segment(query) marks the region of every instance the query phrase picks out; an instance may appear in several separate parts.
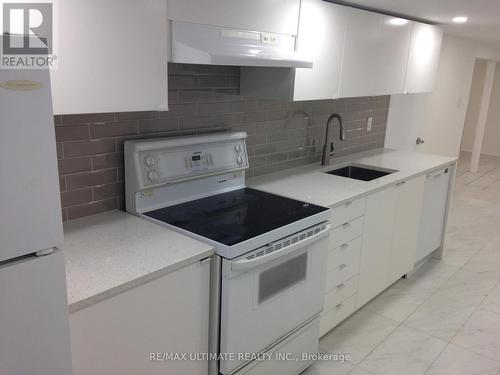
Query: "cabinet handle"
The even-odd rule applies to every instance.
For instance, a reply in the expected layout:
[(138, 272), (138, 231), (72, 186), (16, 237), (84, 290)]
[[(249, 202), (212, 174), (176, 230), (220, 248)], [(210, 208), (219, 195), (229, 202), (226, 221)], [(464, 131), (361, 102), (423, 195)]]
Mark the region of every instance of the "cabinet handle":
[(347, 202), (344, 204), (344, 207), (348, 207), (352, 205), (354, 203), (351, 201)]
[(343, 269), (347, 267), (347, 265), (346, 264), (342, 264), (338, 266), (340, 267), (338, 268)]
[(345, 223), (341, 226), (345, 229), (347, 228), (351, 225), (350, 224), (348, 221), (347, 223)]
[(405, 184), (406, 182), (407, 181), (402, 181), (398, 183), (397, 182), (396, 186), (400, 186)]
[(337, 289), (341, 289), (345, 287), (345, 285), (346, 284), (342, 283), (338, 285), (337, 288)]
[(343, 307), (343, 304), (341, 303), (339, 304), (338, 304), (334, 307), (337, 309), (339, 309)]
[(340, 246), (341, 249), (345, 249), (349, 247), (349, 243), (345, 243)]

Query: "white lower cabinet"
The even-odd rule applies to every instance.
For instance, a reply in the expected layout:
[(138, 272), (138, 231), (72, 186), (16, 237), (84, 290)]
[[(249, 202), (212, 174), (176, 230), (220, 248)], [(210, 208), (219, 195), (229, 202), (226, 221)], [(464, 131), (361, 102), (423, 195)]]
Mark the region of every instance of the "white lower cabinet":
[[(428, 195), (435, 195), (433, 205), (437, 207), (435, 221), (441, 238), (445, 212), (442, 208), (446, 203), (448, 194), (438, 194), (427, 187), (430, 176), (434, 176), (432, 182), (439, 181), (443, 173), (449, 173), (449, 167), (432, 175), (412, 177), (367, 196), (333, 208), (330, 221), (334, 227), (330, 233), (330, 248), (327, 260), (327, 267), (324, 307), (320, 323), (320, 336), (324, 335), (354, 312), (413, 269), (416, 261), (418, 238), (424, 236), (422, 224), (422, 216), (425, 190), (427, 202), (431, 201)], [(448, 186), (448, 180), (445, 175), (442, 184)]]
[(394, 186), (367, 196), (364, 233), (358, 281), (357, 306), (360, 307), (386, 288), (388, 281), (388, 261), (391, 251), (392, 238), (394, 221), (394, 215), (396, 204), (395, 196), (396, 192)]
[(442, 243), (445, 226), (445, 218), (447, 210), (448, 196), (452, 171), (453, 167), (446, 167), (446, 168), (427, 174), (425, 181), (425, 185), (424, 194), (417, 247), (415, 263), (419, 262), (440, 247)]
[(154, 353), (208, 353), (208, 329), (210, 261), (206, 260), (185, 267), (111, 298), (70, 314), (70, 322), (73, 370), (73, 375), (101, 375), (118, 374), (122, 375), (157, 374), (169, 375), (186, 374), (198, 375), (207, 374), (208, 366), (206, 361), (160, 361), (150, 360)]
[(335, 306), (332, 310), (325, 312), (322, 316), (319, 329), (320, 331), (320, 337), (324, 335), (352, 314), (356, 309), (356, 295), (353, 295)]
[(326, 292), (330, 291), (332, 289), (336, 288), (358, 274), (361, 251), (361, 244), (362, 240), (361, 238), (357, 238), (329, 252), (327, 263)]
[(389, 286), (414, 268), (417, 245), (418, 232), (422, 208), (425, 180), (425, 176), (420, 176), (396, 186), (396, 205), (392, 244), (389, 259), (388, 282)]
[(324, 310), (328, 312), (339, 306), (342, 302), (355, 295), (357, 291), (358, 280), (358, 275), (356, 274), (346, 281), (339, 283), (330, 290), (325, 294)]
[(416, 178), (410, 179), (368, 196), (367, 200), (362, 248), (359, 275), (357, 299), (357, 307), (361, 307), (393, 283), (410, 271), (414, 267), (417, 238), (422, 204), (425, 177), (421, 176)]
[(359, 267), (361, 252), (365, 206), (365, 197), (345, 204), (332, 209), (331, 223), (335, 227), (330, 231), (329, 250), (327, 261), (327, 268), (324, 309), (321, 317), (319, 330), (320, 336), (324, 335), (352, 313), (355, 309)]
[(359, 217), (343, 224), (336, 228), (332, 229), (331, 233), (330, 242), (330, 248), (333, 249), (342, 246), (344, 246), (353, 239), (358, 237), (363, 234), (363, 217)]

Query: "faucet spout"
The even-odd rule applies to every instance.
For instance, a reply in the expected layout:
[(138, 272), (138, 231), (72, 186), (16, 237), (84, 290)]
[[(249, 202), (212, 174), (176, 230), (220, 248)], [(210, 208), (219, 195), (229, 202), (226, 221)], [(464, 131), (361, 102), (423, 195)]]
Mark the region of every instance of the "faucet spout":
[(330, 143), (330, 150), (328, 153), (328, 147), (329, 131), (331, 122), (336, 118), (339, 123), (339, 138), (342, 142), (346, 140), (345, 132), (343, 126), (343, 121), (341, 116), (337, 113), (333, 113), (328, 119), (326, 125), (325, 144), (324, 142), (321, 161), (321, 165), (329, 165), (330, 157), (334, 155), (334, 151), (333, 142)]

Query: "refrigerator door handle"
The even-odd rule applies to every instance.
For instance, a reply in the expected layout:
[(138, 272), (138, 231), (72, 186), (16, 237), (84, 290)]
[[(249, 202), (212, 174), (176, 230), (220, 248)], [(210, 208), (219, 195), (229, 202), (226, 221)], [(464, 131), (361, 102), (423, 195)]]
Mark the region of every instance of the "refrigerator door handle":
[(44, 256), (52, 254), (56, 251), (56, 248), (54, 247), (52, 247), (50, 248), (38, 251), (34, 254), (37, 256)]

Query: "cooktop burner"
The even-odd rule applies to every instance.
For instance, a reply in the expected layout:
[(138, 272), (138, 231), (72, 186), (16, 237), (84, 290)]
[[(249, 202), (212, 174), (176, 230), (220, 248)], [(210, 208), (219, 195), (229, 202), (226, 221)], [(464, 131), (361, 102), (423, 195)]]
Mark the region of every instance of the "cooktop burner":
[(273, 230), (327, 210), (326, 208), (248, 188), (244, 188), (233, 191), (215, 195), (168, 207), (146, 212), (144, 215), (188, 231), (228, 246), (234, 245)]

